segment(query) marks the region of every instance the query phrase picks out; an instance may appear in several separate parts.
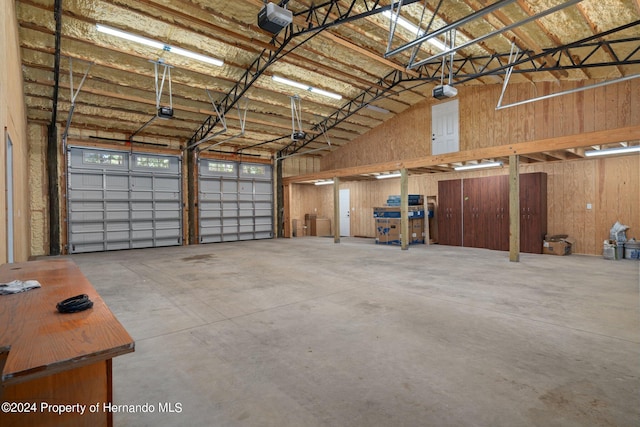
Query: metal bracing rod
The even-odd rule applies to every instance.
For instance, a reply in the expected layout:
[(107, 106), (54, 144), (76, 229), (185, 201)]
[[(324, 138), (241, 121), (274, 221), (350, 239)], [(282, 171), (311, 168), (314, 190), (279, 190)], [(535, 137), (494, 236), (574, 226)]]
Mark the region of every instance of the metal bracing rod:
[[(311, 6), (309, 10), (302, 12), (294, 13), (294, 16), (304, 16), (308, 25), (298, 30), (293, 36), (297, 36), (308, 32), (319, 31), (356, 20), (375, 15), (382, 12), (391, 10), (391, 5), (381, 5), (381, 0), (351, 0), (348, 6), (343, 6), (341, 0), (331, 0), (323, 3)], [(402, 4), (407, 5), (422, 1), (420, 0), (404, 0)], [(335, 13), (337, 18), (329, 22), (329, 18)], [(353, 14), (359, 10), (365, 10), (364, 12)], [(320, 10), (328, 6), (325, 12)]]
[[(427, 33), (429, 32), (434, 21), (444, 0), (439, 0), (439, 1), (434, 10), (432, 14), (428, 24), (424, 32)], [(423, 43), (421, 43), (413, 47), (410, 57), (409, 64), (413, 63)], [(418, 28), (421, 28), (425, 13), (427, 9), (427, 0), (425, 0), (425, 4), (424, 4), (420, 20), (418, 24)], [(417, 34), (416, 37), (417, 37), (421, 34)]]
[(134, 142), (132, 140), (135, 135), (136, 135), (144, 129), (149, 125), (155, 120), (159, 117), (156, 115), (155, 115), (149, 120), (133, 133), (131, 135), (129, 139), (130, 142)]
[[(391, 13), (390, 21), (389, 26), (390, 24), (390, 29), (388, 39), (386, 51), (389, 51), (391, 48), (393, 39), (395, 34), (395, 30), (397, 25), (397, 19), (400, 14), (403, 2), (402, 0), (398, 1), (396, 7), (396, 1), (392, 1), (390, 13)], [(416, 38), (417, 36), (420, 34), (416, 34)]]
[(633, 79), (640, 77), (640, 74), (635, 74), (633, 75), (627, 76), (612, 80), (601, 82), (586, 86), (572, 89), (560, 92), (525, 100), (502, 106), (499, 103), (495, 110), (499, 110), (530, 103), (563, 95), (570, 94), (604, 86), (625, 81)]
[(493, 4), (475, 12), (455, 22), (432, 32), (424, 35), (393, 50), (384, 54), (385, 58), (395, 55), (407, 49), (420, 44), (440, 35), (457, 28), (469, 22), (479, 18), (496, 10), (512, 3), (517, 0), (501, 0)]
[(545, 16), (551, 14), (582, 1), (583, 0), (570, 0), (566, 2), (524, 19), (493, 31), (484, 35), (459, 45), (417, 62), (410, 62), (408, 66), (409, 69), (413, 69), (419, 66), (439, 58), (448, 54), (453, 54), (457, 51), (478, 43), (486, 39), (505, 32), (533, 21)]
[[(245, 134), (245, 130), (246, 116), (248, 108), (248, 99), (244, 105), (243, 110), (244, 110), (241, 114), (241, 106), (237, 104), (236, 106), (241, 129), (240, 133), (224, 139), (220, 141), (212, 143), (203, 148), (200, 148), (199, 151), (204, 151), (214, 147), (230, 141), (242, 136)], [(210, 137), (205, 140), (211, 139)]]
[[(501, 107), (502, 101), (512, 73), (514, 67), (512, 66), (507, 69), (504, 80), (502, 88), (501, 94), (498, 101), (497, 108)], [(519, 49), (513, 41), (511, 47), (509, 59), (509, 63), (513, 62), (519, 53)]]
[[(153, 61), (149, 61), (154, 63), (155, 79), (156, 107), (156, 109), (159, 109), (164, 86), (165, 82), (168, 76), (169, 96), (169, 107), (172, 108), (172, 97), (171, 74), (171, 70), (172, 66), (165, 64), (161, 62)], [(161, 81), (159, 86), (159, 78), (158, 65), (162, 65), (164, 68)]]
[(292, 131), (291, 138), (295, 140), (296, 139), (296, 134), (304, 135), (302, 124), (302, 117), (301, 101), (299, 96), (295, 95), (290, 97), (291, 103)]
[[(509, 54), (502, 54), (487, 56), (483, 58), (488, 62), (482, 67), (482, 71), (474, 74), (466, 74), (458, 73), (455, 77), (459, 79), (455, 84), (460, 84), (470, 80), (489, 75), (498, 75), (511, 66), (518, 66), (527, 63), (532, 64), (531, 68), (525, 68), (513, 69), (517, 73), (525, 73), (599, 67), (608, 66), (639, 64), (640, 60), (633, 60), (615, 61), (587, 64), (582, 61), (576, 64), (568, 65), (560, 65), (558, 60), (553, 64), (549, 65), (545, 62), (541, 65), (536, 65), (535, 61), (539, 59), (545, 59), (559, 54), (566, 53), (568, 57), (572, 57), (571, 50), (593, 45), (592, 41), (640, 25), (640, 20), (603, 32), (562, 46), (543, 50), (541, 53), (534, 54), (530, 51), (522, 51), (521, 58), (510, 64), (501, 64), (493, 69), (489, 69), (490, 63), (503, 57), (507, 57)], [(614, 43), (627, 43), (633, 41), (640, 43), (640, 37), (628, 38), (620, 40), (608, 40), (605, 45), (609, 47), (610, 49)], [(482, 60), (483, 56), (473, 58), (465, 58), (458, 60), (461, 64), (459, 69), (461, 70), (464, 65), (473, 61)], [(605, 43), (601, 41), (597, 43), (601, 49)]]
[(94, 62), (89, 62), (88, 68), (85, 72), (77, 89), (74, 92), (73, 73), (73, 59), (69, 57), (70, 86), (70, 92), (71, 106), (64, 131), (62, 136), (63, 144), (63, 150), (66, 143), (68, 133), (72, 119), (73, 114), (75, 109), (75, 101), (83, 86)]
[[(228, 129), (226, 120), (225, 115), (221, 114), (209, 90), (206, 87), (205, 90), (209, 98), (217, 117), (216, 123), (221, 123), (223, 127), (220, 131), (215, 132), (214, 134), (208, 135), (204, 135), (201, 139), (186, 146), (183, 151), (191, 149), (220, 135), (226, 133)], [(209, 132), (212, 130), (210, 128)]]

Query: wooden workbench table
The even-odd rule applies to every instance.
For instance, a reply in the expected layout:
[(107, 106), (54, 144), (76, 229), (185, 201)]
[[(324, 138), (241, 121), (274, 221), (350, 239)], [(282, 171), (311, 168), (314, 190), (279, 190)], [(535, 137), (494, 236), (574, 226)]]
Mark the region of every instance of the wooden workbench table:
[[(134, 352), (134, 341), (72, 260), (64, 258), (52, 258), (47, 260), (0, 265), (0, 282), (8, 282), (17, 279), (39, 281), (43, 287), (12, 295), (0, 295), (0, 346), (11, 346), (1, 378), (0, 401), (30, 403), (29, 408), (15, 406), (8, 413), (6, 404), (0, 412), (0, 426), (57, 426), (66, 425), (98, 427), (112, 425), (112, 413), (103, 410), (103, 403), (112, 402), (112, 357)], [(94, 304), (92, 308), (78, 313), (60, 314), (56, 309), (57, 302), (79, 294), (87, 294)], [(90, 413), (89, 406), (99, 402), (99, 410)], [(64, 408), (53, 405), (77, 405)], [(57, 413), (60, 409), (70, 410), (62, 414)], [(85, 404), (84, 414), (79, 412)]]

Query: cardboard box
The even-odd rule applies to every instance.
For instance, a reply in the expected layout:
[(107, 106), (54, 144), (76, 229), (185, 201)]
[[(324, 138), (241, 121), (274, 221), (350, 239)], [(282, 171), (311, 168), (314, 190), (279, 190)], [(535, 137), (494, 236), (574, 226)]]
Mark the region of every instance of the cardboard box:
[[(376, 243), (378, 244), (401, 245), (401, 222), (400, 218), (393, 218), (383, 217), (375, 219), (376, 229)], [(424, 243), (425, 239), (424, 224), (424, 218), (418, 218), (416, 219), (409, 219), (409, 244)]]
[(332, 236), (331, 229), (331, 224), (330, 219), (326, 218), (317, 218), (316, 221), (316, 230), (317, 236), (325, 237)]
[[(401, 218), (401, 207), (374, 207), (374, 218)], [(408, 206), (408, 214), (407, 212), (409, 218), (424, 218), (425, 215), (424, 206), (420, 205), (421, 206)]]
[(568, 255), (572, 253), (572, 245), (575, 244), (575, 239), (566, 235), (546, 235), (543, 244), (543, 254), (556, 255), (561, 256)]

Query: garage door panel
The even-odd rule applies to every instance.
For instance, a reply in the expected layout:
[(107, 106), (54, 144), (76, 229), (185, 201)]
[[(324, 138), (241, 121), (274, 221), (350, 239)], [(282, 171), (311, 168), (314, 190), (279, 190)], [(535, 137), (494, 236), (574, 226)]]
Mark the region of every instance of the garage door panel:
[[(182, 228), (181, 162), (179, 156), (169, 156), (134, 153), (130, 160), (130, 153), (113, 150), (104, 150), (79, 147), (69, 147), (68, 209), (69, 251), (72, 253), (172, 245), (181, 244)], [(90, 224), (85, 221), (103, 219), (99, 226), (106, 227), (106, 232), (89, 234), (91, 227), (98, 227), (98, 223)], [(160, 242), (156, 230), (161, 226), (158, 221), (171, 221), (170, 225), (163, 223), (164, 233)], [(156, 200), (162, 201), (159, 218), (154, 211)]]
[(170, 192), (176, 194), (180, 191), (180, 181), (170, 177), (156, 177), (154, 184), (154, 190), (157, 192)]
[(122, 190), (127, 191), (129, 190), (130, 182), (129, 176), (127, 175), (106, 174), (104, 178), (105, 186), (106, 190)]
[(199, 184), (200, 192), (201, 190), (201, 195), (218, 194), (221, 192), (221, 183), (220, 179), (214, 179), (201, 177)]
[(104, 221), (104, 211), (74, 211), (69, 213), (70, 218), (74, 221), (80, 222), (91, 221)]
[[(209, 242), (243, 240), (272, 237), (272, 225), (268, 226), (268, 231), (255, 234), (257, 217), (256, 201), (267, 206), (264, 210), (265, 215), (262, 220), (272, 224), (272, 179), (270, 165), (230, 162), (207, 159), (200, 159), (199, 166), (199, 218), (200, 242)], [(219, 219), (223, 222), (212, 225), (213, 219)], [(218, 199), (221, 203), (212, 203)]]
[(80, 201), (84, 202), (89, 201), (102, 201), (104, 198), (104, 191), (100, 190), (73, 190), (73, 189), (68, 192), (68, 196), (69, 200), (76, 202), (76, 201)]
[(103, 189), (103, 174), (100, 172), (91, 173), (83, 172), (70, 176), (69, 181), (69, 185), (71, 188), (82, 189)]

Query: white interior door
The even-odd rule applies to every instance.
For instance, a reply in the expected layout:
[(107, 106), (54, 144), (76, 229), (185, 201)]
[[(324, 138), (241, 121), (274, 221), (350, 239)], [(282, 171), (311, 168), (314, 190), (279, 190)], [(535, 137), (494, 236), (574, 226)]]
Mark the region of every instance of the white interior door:
[(457, 99), (448, 102), (436, 104), (432, 106), (432, 155), (441, 154), (459, 151), (459, 103)]
[(14, 221), (13, 214), (14, 216), (13, 195), (13, 148), (12, 141), (7, 133), (6, 140), (6, 182), (7, 190), (6, 194), (7, 222), (7, 263), (14, 263)]
[(350, 189), (340, 189), (339, 197), (340, 209), (340, 236), (350, 236)]

